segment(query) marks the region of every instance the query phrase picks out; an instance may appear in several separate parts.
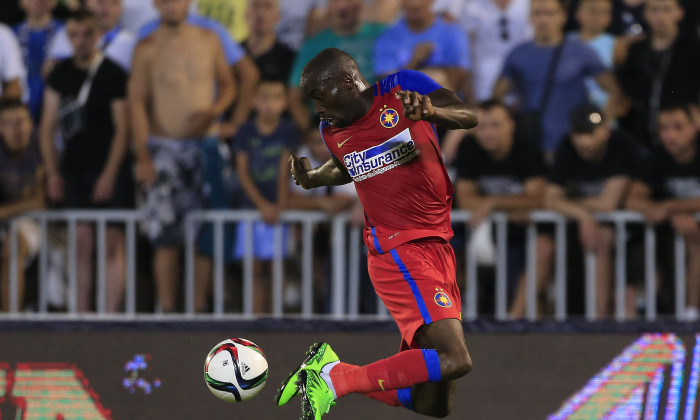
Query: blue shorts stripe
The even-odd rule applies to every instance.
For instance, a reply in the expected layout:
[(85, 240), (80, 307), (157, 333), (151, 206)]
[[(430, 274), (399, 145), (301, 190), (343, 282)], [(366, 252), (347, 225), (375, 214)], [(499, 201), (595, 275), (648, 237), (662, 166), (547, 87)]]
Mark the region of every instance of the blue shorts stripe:
[(441, 374), (440, 363), (438, 355), (436, 350), (432, 349), (421, 349), (425, 361), (429, 376), (429, 382), (437, 382), (441, 380)]
[(412, 401), (411, 392), (411, 387), (406, 388), (397, 389), (397, 398), (401, 405), (405, 408), (411, 411), (416, 411)]
[(420, 312), (422, 317), (425, 324), (429, 324), (432, 323), (432, 320), (426, 305), (418, 288), (414, 280), (411, 276), (407, 268), (400, 258), (396, 249), (393, 249), (390, 251), (395, 263), (396, 263), (404, 278), (408, 283), (411, 289), (418, 306)]
[(378, 240), (378, 238), (376, 234), (376, 228), (372, 228), (371, 231), (372, 236), (375, 249), (381, 254), (384, 254), (384, 251), (382, 250)]

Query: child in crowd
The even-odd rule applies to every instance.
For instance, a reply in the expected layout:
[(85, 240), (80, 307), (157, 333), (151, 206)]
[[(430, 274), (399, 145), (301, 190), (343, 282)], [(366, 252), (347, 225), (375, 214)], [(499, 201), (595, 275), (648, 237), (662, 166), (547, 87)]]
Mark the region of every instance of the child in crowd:
[[(243, 194), (240, 201), (240, 208), (250, 208), (259, 210), (263, 221), (253, 223), (253, 243), (255, 283), (254, 290), (254, 309), (256, 313), (269, 313), (271, 309), (271, 261), (274, 256), (274, 224), (279, 221), (280, 214), (287, 206), (289, 187), (289, 169), (288, 159), (292, 151), (296, 149), (298, 142), (298, 134), (295, 125), (283, 115), (288, 106), (287, 89), (283, 81), (270, 79), (260, 81), (254, 100), (255, 116), (241, 127), (235, 138), (236, 166)], [(245, 253), (245, 223), (239, 225), (235, 254), (241, 259)], [(285, 228), (282, 237), (284, 254), (284, 244), (287, 236)]]
[[(612, 21), (613, 5), (611, 0), (581, 0), (578, 4), (575, 14), (576, 19), (580, 26), (579, 30), (570, 34), (572, 38), (581, 40), (595, 51), (603, 64), (608, 70), (612, 70), (616, 62), (617, 54), (620, 54), (616, 37), (606, 32), (606, 30)], [(608, 99), (608, 94), (597, 84), (593, 78), (589, 78), (585, 81), (590, 101), (599, 108), (605, 109)]]

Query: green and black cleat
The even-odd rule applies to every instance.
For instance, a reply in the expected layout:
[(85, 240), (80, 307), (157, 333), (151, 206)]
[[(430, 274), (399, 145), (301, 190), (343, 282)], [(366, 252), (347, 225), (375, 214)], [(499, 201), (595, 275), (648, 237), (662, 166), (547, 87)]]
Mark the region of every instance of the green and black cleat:
[(304, 368), (299, 372), (298, 377), (299, 390), (301, 394), (302, 414), (301, 420), (320, 420), (324, 414), (328, 413), (331, 407), (335, 405), (334, 394), (320, 375), (318, 371), (308, 368)]
[(327, 343), (323, 342), (312, 345), (306, 353), (307, 357), (299, 366), (297, 369), (292, 372), (286, 380), (282, 382), (281, 386), (276, 395), (275, 399), (277, 406), (282, 406), (288, 403), (293, 397), (299, 393), (299, 386), (297, 385), (299, 373), (305, 368), (311, 369), (319, 373), (325, 365), (339, 360), (337, 356)]

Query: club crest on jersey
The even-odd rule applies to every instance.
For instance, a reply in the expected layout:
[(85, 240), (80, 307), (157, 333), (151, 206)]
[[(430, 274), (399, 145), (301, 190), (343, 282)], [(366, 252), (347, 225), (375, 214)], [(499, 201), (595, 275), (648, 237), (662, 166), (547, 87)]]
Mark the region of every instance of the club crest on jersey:
[(441, 291), (437, 293), (436, 293), (434, 297), (434, 300), (437, 305), (441, 307), (448, 308), (452, 306), (452, 304), (451, 300), (447, 294)]
[(420, 154), (420, 150), (416, 148), (415, 143), (411, 137), (409, 129), (407, 128), (400, 133), (381, 144), (361, 151), (354, 151), (344, 155), (343, 162), (350, 175), (357, 183), (395, 168), (408, 162)]
[(380, 124), (384, 127), (389, 129), (394, 127), (398, 124), (399, 120), (399, 113), (395, 110), (391, 108), (386, 108), (381, 112), (380, 117)]

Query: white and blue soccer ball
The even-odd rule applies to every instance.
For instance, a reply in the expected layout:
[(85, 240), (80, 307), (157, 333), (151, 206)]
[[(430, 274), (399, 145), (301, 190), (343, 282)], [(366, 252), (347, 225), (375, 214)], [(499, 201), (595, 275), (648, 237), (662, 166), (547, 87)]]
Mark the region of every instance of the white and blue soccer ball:
[(262, 350), (254, 343), (248, 340), (240, 338), (230, 338), (219, 343), (210, 351), (206, 358), (204, 366), (204, 376), (206, 384), (212, 393), (221, 399), (228, 402), (240, 402), (249, 400), (259, 393), (264, 387), (268, 376), (268, 363)]

